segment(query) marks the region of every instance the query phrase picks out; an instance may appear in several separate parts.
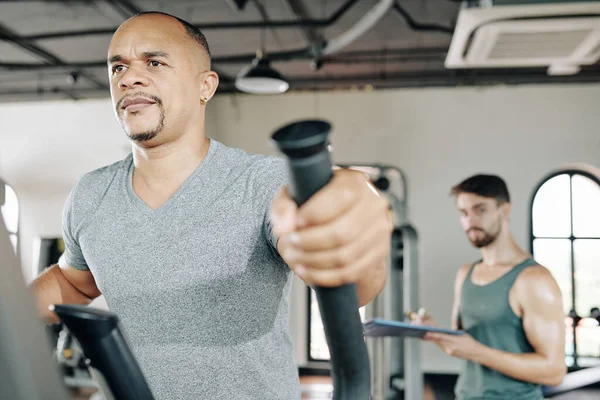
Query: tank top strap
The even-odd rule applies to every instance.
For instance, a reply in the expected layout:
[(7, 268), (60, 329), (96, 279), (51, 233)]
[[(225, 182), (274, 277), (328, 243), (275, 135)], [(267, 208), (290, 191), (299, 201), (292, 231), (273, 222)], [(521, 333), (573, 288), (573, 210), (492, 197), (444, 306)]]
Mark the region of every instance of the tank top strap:
[(471, 264), (471, 267), (470, 267), (466, 277), (465, 278), (465, 282), (470, 282), (470, 279), (473, 272), (475, 268), (475, 266), (483, 261), (483, 259), (479, 259)]
[(533, 265), (537, 265), (537, 262), (531, 257), (529, 257), (524, 260), (518, 264), (513, 267), (510, 271), (506, 273), (504, 277), (503, 277), (505, 281), (508, 281), (509, 285), (512, 285), (522, 271), (528, 267)]

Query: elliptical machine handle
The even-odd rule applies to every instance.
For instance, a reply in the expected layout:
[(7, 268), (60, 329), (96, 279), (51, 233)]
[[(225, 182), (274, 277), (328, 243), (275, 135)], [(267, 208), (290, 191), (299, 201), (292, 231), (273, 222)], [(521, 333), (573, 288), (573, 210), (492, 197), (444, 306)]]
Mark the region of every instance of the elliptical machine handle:
[(100, 372), (110, 391), (115, 400), (155, 400), (145, 378), (120, 329), (118, 318), (113, 313), (78, 305), (54, 305), (53, 310), (62, 322), (78, 341), (85, 355), (89, 360), (89, 365)]
[[(330, 352), (334, 387), (333, 400), (368, 400), (370, 396), (370, 365), (359, 312), (358, 300), (354, 283), (333, 288), (314, 287)], [(328, 148), (328, 138), (331, 127), (329, 123), (319, 120), (305, 120), (283, 126), (272, 135), (272, 141), (285, 156), (289, 179), (289, 191), (299, 207), (333, 178), (332, 165)]]

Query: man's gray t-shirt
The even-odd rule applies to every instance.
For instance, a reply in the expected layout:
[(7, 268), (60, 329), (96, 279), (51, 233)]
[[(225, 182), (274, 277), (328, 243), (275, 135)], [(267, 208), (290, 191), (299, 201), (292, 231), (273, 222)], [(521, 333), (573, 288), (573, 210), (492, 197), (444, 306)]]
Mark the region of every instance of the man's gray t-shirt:
[(268, 215), (272, 199), (287, 177), (282, 159), (271, 156), (250, 155), (241, 150), (230, 148), (215, 140), (211, 140), (208, 152), (202, 163), (167, 202), (156, 210), (152, 210), (134, 193), (132, 185), (133, 159), (131, 155), (121, 161), (86, 174), (73, 189), (66, 203), (63, 217), (66, 263), (77, 269), (90, 269), (111, 311), (117, 314), (134, 353), (157, 400), (179, 399), (296, 399), (300, 397), (297, 368), (293, 358), (293, 348), (288, 329), (288, 302), (292, 273), (276, 251), (276, 239), (272, 233)]

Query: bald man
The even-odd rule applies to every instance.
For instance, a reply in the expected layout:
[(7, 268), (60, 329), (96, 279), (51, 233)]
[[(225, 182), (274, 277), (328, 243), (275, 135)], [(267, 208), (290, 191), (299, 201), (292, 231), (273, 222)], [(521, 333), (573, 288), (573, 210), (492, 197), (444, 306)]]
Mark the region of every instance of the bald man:
[(205, 108), (217, 89), (219, 76), (211, 70), (209, 48), (201, 32), (184, 21), (163, 13), (144, 13), (125, 21), (113, 36), (107, 56), (112, 100), (116, 116), (132, 143), (132, 153), (124, 159), (84, 175), (70, 193), (63, 213), (63, 233), (66, 249), (58, 265), (51, 267), (33, 283), (40, 313), (48, 322), (56, 319), (47, 306), (59, 303), (88, 304), (103, 293), (110, 309), (117, 314), (156, 399), (299, 399), (298, 377), (288, 325), (288, 299), (293, 272), (310, 285), (333, 286), (355, 282), (360, 305), (365, 305), (381, 291), (386, 281), (386, 264), (392, 227), (387, 214), (388, 205), (361, 174), (346, 170), (336, 171), (332, 181), (299, 210), (285, 189), (286, 177), (283, 161), (276, 157), (253, 155), (224, 145), (205, 134)]

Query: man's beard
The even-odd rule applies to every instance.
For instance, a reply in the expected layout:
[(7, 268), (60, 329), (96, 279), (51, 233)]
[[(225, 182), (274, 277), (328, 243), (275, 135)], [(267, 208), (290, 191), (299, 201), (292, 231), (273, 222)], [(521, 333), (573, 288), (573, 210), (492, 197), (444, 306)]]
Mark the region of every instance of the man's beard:
[(132, 134), (126, 132), (126, 134), (130, 140), (138, 142), (142, 142), (149, 141), (154, 138), (162, 131), (164, 127), (164, 123), (165, 115), (164, 110), (160, 104), (156, 103), (160, 109), (159, 121), (157, 125), (154, 129), (144, 132)]
[(498, 221), (493, 233), (488, 232), (482, 229), (476, 228), (471, 229), (476, 230), (483, 232), (484, 236), (481, 238), (471, 239), (469, 236), (468, 238), (472, 245), (478, 248), (482, 248), (487, 246), (491, 244), (496, 240), (500, 233), (500, 221)]
[[(134, 95), (127, 96), (130, 97), (135, 97), (137, 96), (147, 98), (153, 100), (155, 104), (159, 109), (160, 113), (159, 116), (159, 120), (157, 126), (153, 129), (141, 133), (131, 134), (125, 129), (124, 130), (128, 138), (133, 141), (139, 142), (143, 142), (151, 140), (154, 138), (164, 129), (165, 111), (161, 100), (156, 96), (144, 93), (137, 93)], [(122, 98), (116, 105), (117, 110), (121, 109), (121, 105), (125, 98)], [(121, 125), (125, 128), (122, 120)]]

